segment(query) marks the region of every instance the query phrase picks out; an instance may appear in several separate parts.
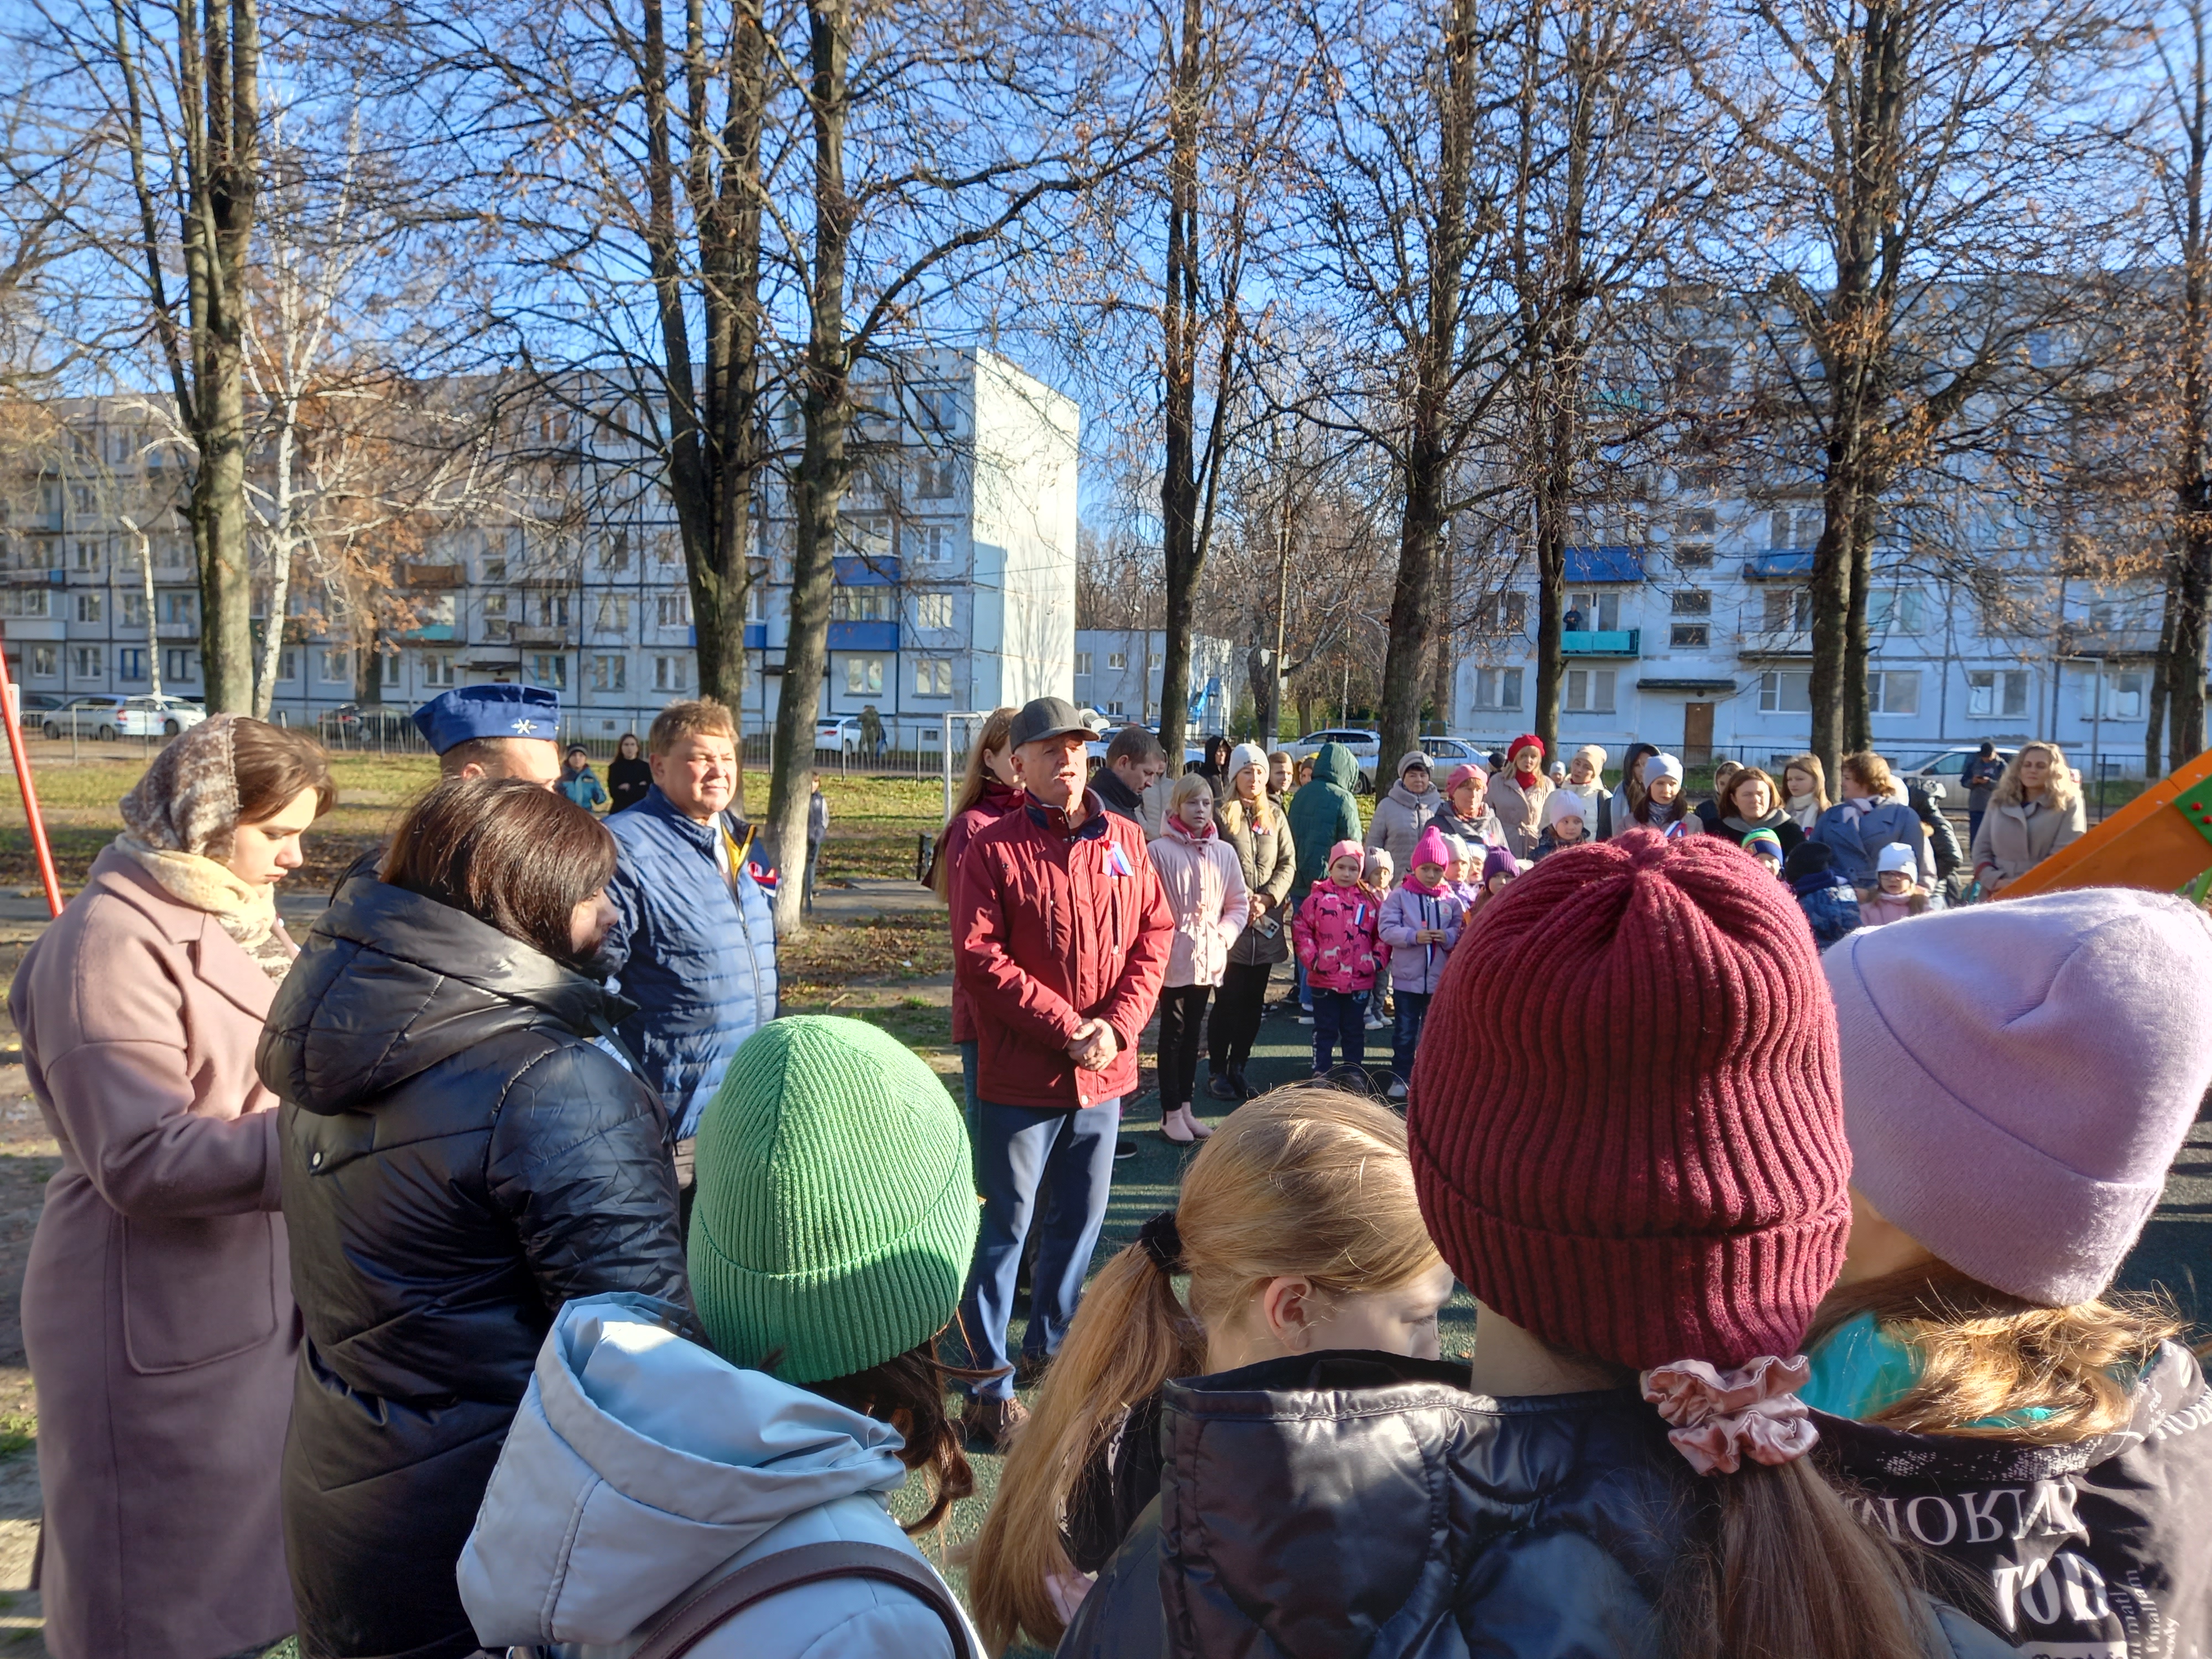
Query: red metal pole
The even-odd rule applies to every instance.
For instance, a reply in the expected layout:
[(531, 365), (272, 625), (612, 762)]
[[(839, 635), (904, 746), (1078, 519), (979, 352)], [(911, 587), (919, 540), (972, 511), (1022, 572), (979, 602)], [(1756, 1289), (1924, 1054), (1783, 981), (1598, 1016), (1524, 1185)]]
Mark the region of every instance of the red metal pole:
[(14, 765), (22, 796), (29, 834), (52, 916), (58, 917), (64, 907), (56, 870), (39, 804), (21, 726), (15, 696), (6, 668), (4, 651), (0, 651), (0, 720), (4, 720)]

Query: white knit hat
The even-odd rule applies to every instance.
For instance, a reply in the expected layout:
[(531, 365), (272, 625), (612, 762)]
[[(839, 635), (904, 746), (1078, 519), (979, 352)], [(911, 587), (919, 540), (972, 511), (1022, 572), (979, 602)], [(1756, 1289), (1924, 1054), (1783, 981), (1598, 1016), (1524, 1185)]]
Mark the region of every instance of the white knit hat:
[(1267, 753), (1258, 744), (1248, 742), (1235, 745), (1231, 756), (1225, 776), (1233, 779), (1249, 764), (1260, 767), (1264, 780), (1268, 769)]
[(1916, 872), (1917, 865), (1917, 855), (1913, 848), (1903, 842), (1892, 842), (1884, 847), (1878, 856), (1877, 869), (1879, 873), (1886, 873), (1893, 871)]
[(1647, 788), (1662, 776), (1672, 777), (1678, 784), (1684, 780), (1685, 771), (1682, 762), (1673, 755), (1662, 752), (1645, 757), (1641, 768), (1643, 781)]
[(1542, 826), (1548, 829), (1562, 818), (1571, 816), (1586, 820), (1589, 815), (1589, 805), (1581, 794), (1571, 789), (1559, 789), (1553, 792), (1547, 798), (1542, 811)]

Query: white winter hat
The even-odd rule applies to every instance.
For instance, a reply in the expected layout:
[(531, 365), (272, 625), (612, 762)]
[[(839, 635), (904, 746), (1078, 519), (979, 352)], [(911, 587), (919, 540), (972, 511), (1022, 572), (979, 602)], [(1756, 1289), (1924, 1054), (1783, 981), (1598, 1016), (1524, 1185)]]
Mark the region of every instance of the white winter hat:
[(1588, 804), (1580, 793), (1569, 788), (1553, 791), (1547, 799), (1542, 810), (1542, 825), (1547, 829), (1567, 816), (1587, 820), (1589, 814)]
[(1670, 777), (1679, 783), (1684, 780), (1685, 771), (1682, 762), (1673, 755), (1662, 752), (1648, 756), (1643, 763), (1641, 770), (1644, 783), (1647, 788), (1662, 776)]
[(1264, 780), (1268, 769), (1267, 753), (1258, 744), (1248, 742), (1236, 745), (1231, 755), (1226, 776), (1232, 779), (1249, 765), (1260, 766)]
[(1877, 866), (1878, 872), (1884, 873), (1893, 871), (1916, 872), (1918, 860), (1914, 849), (1903, 842), (1892, 842), (1883, 848), (1878, 857)]

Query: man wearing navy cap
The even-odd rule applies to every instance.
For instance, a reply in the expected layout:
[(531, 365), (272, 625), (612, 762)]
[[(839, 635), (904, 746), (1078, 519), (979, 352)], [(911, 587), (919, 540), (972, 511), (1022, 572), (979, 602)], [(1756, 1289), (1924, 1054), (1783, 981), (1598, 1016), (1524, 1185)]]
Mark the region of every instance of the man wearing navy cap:
[[(414, 710), (413, 720), (439, 758), (441, 778), (523, 779), (550, 791), (557, 787), (562, 770), (558, 744), (560, 706), (557, 694), (540, 687), (496, 684), (446, 690)], [(356, 877), (377, 875), (386, 850), (381, 843), (349, 865), (333, 886), (331, 896)]]

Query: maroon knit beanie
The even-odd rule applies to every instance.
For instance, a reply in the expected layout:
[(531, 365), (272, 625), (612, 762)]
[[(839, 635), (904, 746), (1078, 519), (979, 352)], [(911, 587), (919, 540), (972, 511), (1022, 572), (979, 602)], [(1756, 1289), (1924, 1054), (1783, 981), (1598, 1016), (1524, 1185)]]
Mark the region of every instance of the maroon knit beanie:
[(1457, 1275), (1480, 1301), (1557, 1348), (1642, 1369), (1689, 1358), (1734, 1368), (1760, 1354), (1795, 1355), (1814, 1310), (1839, 1272), (1849, 1224), (1850, 1152), (1844, 1139), (1835, 1013), (1809, 930), (1790, 891), (1726, 839), (1632, 831), (1614, 841), (1556, 851), (1489, 902), (1452, 961), (1427, 1018), (1412, 1080), (1408, 1127), (1419, 1204), (1431, 1237)]

